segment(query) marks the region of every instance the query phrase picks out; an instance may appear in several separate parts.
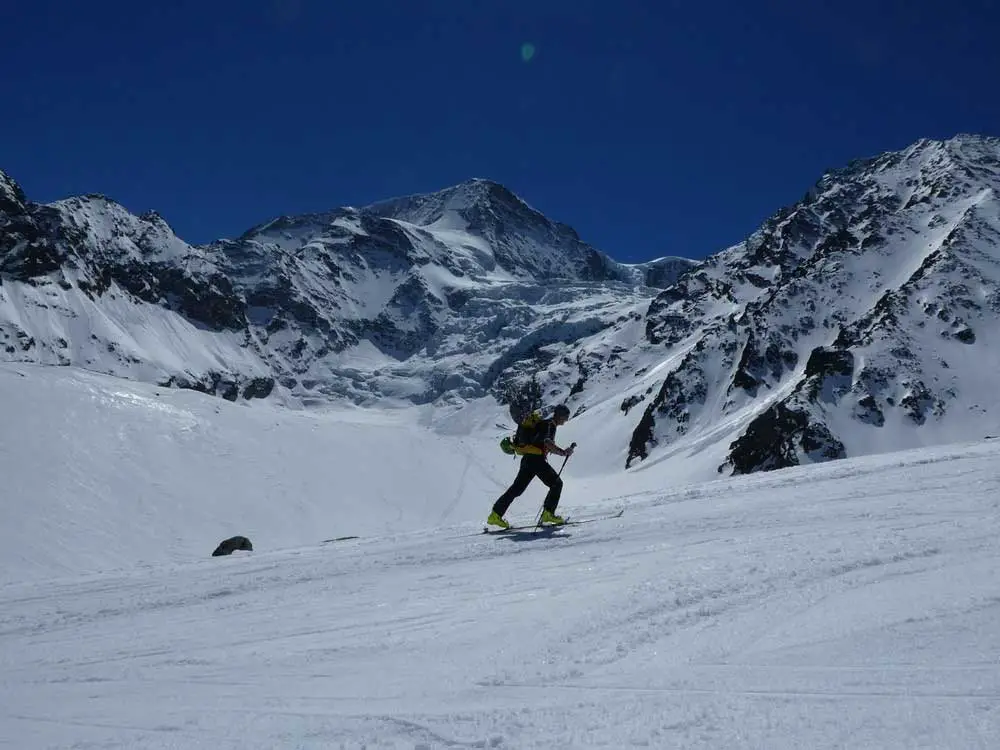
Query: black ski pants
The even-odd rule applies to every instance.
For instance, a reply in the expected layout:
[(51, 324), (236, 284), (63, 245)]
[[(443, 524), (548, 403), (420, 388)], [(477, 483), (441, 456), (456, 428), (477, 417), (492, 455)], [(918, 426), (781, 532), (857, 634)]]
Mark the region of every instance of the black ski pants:
[(536, 476), (549, 488), (543, 507), (547, 510), (554, 513), (558, 505), (563, 484), (562, 480), (556, 471), (547, 461), (544, 455), (528, 454), (522, 457), (519, 471), (510, 487), (498, 498), (493, 507), (493, 511), (503, 517), (514, 500), (521, 495)]

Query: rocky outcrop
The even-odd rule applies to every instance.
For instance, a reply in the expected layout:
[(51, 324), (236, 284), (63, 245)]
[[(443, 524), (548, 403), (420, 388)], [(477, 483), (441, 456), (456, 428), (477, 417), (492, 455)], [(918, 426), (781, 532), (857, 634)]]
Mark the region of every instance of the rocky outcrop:
[(253, 547), (251, 542), (246, 536), (235, 536), (222, 541), (213, 552), (211, 556), (225, 556), (237, 551), (253, 551)]
[(742, 436), (731, 444), (728, 460), (719, 470), (729, 467), (735, 475), (774, 470), (799, 465), (805, 456), (811, 462), (820, 462), (846, 457), (844, 445), (832, 435), (825, 425), (812, 419), (805, 411), (791, 409), (780, 401), (752, 421)]

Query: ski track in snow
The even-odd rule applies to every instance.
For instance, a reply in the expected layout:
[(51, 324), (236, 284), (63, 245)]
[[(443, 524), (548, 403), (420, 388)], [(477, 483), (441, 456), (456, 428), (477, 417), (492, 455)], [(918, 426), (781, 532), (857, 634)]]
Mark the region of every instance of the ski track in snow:
[(684, 747), (689, 748), (996, 748), (1000, 743), (1000, 589), (996, 464), (1000, 446), (988, 442), (818, 466), (633, 496), (622, 518), (544, 533), (478, 538), (467, 523), (427, 532), (387, 533), (364, 540), (0, 586), (0, 745), (22, 748), (354, 748)]

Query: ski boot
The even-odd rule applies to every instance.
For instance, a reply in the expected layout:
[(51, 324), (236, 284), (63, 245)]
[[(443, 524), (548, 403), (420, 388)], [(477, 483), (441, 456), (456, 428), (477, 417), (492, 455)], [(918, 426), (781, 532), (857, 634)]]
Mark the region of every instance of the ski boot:
[(487, 525), (497, 526), (504, 529), (510, 528), (510, 524), (493, 510), (490, 514), (487, 520)]
[(565, 523), (565, 519), (547, 510), (543, 510), (539, 522), (540, 525), (544, 524), (555, 525), (561, 525)]

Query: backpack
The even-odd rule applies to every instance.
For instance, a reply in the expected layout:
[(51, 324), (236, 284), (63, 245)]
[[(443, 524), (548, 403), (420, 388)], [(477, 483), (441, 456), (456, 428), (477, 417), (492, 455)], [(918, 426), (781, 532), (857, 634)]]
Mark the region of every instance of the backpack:
[(539, 427), (539, 424), (542, 420), (541, 414), (537, 411), (532, 411), (520, 421), (518, 425), (512, 440), (515, 448), (532, 444), (536, 439)]
[(543, 420), (540, 413), (536, 411), (532, 411), (519, 422), (514, 435), (503, 438), (501, 442), (501, 449), (506, 453), (512, 455), (523, 455), (527, 453), (536, 453), (541, 451), (534, 445), (538, 439)]

